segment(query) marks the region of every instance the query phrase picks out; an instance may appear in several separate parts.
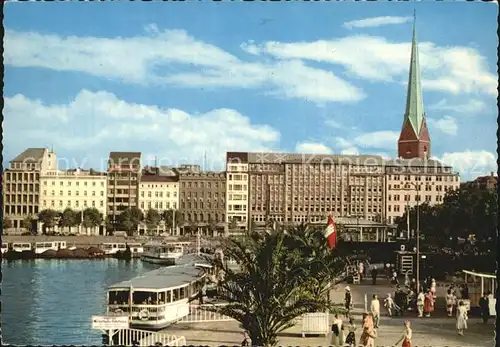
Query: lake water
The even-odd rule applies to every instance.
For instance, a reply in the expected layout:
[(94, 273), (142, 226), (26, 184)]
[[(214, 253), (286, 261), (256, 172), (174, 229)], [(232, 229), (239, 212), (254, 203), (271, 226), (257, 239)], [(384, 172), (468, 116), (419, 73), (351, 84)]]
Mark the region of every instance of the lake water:
[(48, 260), (38, 259), (29, 261), (2, 262), (2, 327), (3, 343), (18, 345), (102, 345), (101, 331), (91, 329), (91, 316), (105, 313), (106, 289), (109, 284), (129, 279), (142, 273), (156, 269), (157, 266), (136, 260), (127, 262), (114, 259), (94, 260)]

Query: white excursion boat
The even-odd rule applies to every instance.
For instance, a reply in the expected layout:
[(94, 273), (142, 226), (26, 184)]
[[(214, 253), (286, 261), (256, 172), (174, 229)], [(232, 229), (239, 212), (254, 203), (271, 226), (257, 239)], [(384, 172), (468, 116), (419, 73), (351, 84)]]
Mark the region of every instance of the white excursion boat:
[(126, 249), (126, 244), (124, 243), (103, 243), (102, 245), (102, 249), (106, 255), (111, 255), (115, 254), (119, 251), (125, 251)]
[(166, 244), (154, 243), (152, 244), (146, 244), (144, 247), (144, 251), (141, 258), (143, 261), (155, 264), (166, 265), (175, 265), (177, 259), (184, 255), (184, 250), (183, 246), (174, 244)]
[(1, 253), (3, 254), (7, 252), (8, 250), (8, 243), (2, 243), (1, 248)]
[(131, 327), (154, 330), (161, 329), (189, 315), (189, 300), (197, 296), (207, 276), (211, 276), (212, 268), (205, 260), (194, 254), (190, 254), (178, 259), (178, 265), (158, 269), (126, 281), (109, 286), (107, 293), (107, 315), (129, 315)]
[(13, 243), (12, 244), (12, 249), (17, 252), (30, 251), (32, 250), (32, 245), (31, 243), (23, 242), (15, 242)]
[(139, 257), (143, 254), (144, 250), (144, 248), (142, 244), (140, 243), (130, 243), (126, 244), (128, 245), (132, 254), (132, 257)]
[(48, 250), (52, 250), (56, 251), (60, 249), (64, 249), (68, 246), (66, 246), (66, 241), (53, 241), (49, 242), (45, 241), (47, 242), (36, 242), (35, 245), (35, 253), (37, 254), (41, 254)]

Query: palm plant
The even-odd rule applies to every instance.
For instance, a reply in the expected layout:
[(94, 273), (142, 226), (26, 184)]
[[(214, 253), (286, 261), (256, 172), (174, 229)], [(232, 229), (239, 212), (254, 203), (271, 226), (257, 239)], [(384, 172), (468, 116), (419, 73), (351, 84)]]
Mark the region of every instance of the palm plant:
[[(278, 333), (293, 326), (296, 319), (306, 313), (311, 312), (322, 312), (335, 309), (329, 302), (325, 295), (317, 295), (311, 288), (311, 284), (315, 282), (314, 276), (323, 272), (326, 265), (322, 259), (301, 256), (300, 251), (294, 251), (289, 247), (298, 240), (285, 233), (274, 230), (269, 233), (252, 233), (245, 239), (228, 239), (223, 246), (224, 256), (235, 260), (239, 268), (237, 272), (219, 259), (209, 259), (213, 266), (221, 269), (224, 275), (223, 280), (219, 282), (221, 299), (229, 304), (225, 306), (215, 306), (208, 309), (236, 319), (249, 334), (254, 344), (260, 346), (275, 346), (278, 342), (277, 338)], [(314, 271), (308, 270), (317, 263), (324, 265), (315, 267)]]

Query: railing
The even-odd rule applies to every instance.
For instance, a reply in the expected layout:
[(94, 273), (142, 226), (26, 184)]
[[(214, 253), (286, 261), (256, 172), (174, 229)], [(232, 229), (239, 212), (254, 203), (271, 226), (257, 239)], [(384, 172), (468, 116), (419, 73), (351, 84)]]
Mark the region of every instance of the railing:
[(184, 336), (169, 335), (165, 333), (157, 332), (152, 332), (143, 330), (133, 329), (125, 329), (117, 332), (116, 335), (117, 345), (122, 346), (153, 346), (157, 344), (161, 344), (163, 346), (183, 346), (187, 344)]
[(316, 312), (314, 313), (306, 313), (301, 317), (301, 321), (302, 325), (301, 330), (302, 337), (308, 334), (324, 334), (324, 335), (328, 334), (330, 328), (329, 323), (329, 313), (325, 312)]
[(179, 320), (178, 323), (186, 323), (207, 322), (230, 321), (234, 319), (223, 315), (219, 313), (207, 310), (207, 308), (218, 306), (223, 306), (228, 305), (223, 303), (221, 304), (212, 304), (194, 305), (190, 305), (189, 310), (189, 314), (185, 317)]

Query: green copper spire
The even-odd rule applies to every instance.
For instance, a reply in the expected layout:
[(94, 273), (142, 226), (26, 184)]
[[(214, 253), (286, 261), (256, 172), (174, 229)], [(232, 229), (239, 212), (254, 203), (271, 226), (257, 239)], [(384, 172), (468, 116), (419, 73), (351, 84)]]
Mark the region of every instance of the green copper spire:
[(415, 12), (414, 17), (413, 36), (411, 50), (411, 57), (407, 95), (407, 99), (405, 115), (405, 122), (408, 118), (416, 135), (419, 136), (423, 120), (424, 120), (424, 110), (420, 76), (420, 71), (418, 55), (418, 47), (416, 33), (416, 25)]

